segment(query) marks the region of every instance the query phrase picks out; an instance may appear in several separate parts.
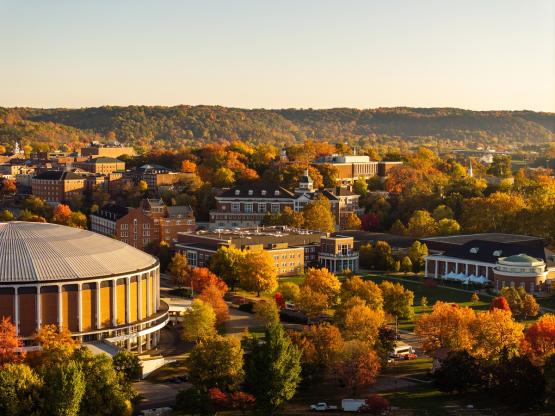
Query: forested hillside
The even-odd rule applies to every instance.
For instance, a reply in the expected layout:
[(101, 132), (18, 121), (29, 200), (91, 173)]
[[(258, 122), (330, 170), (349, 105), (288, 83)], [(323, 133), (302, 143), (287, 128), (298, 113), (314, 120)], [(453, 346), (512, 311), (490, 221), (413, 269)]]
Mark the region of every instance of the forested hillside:
[(524, 111), (514, 112), (508, 111), (480, 112), (449, 108), (384, 108), (365, 110), (342, 108), (324, 110), (300, 109), (267, 110), (261, 109), (250, 110), (213, 106), (186, 106), (164, 107), (131, 106), (127, 107), (106, 107), (75, 109), (62, 109), (0, 108), (0, 143), (7, 143), (16, 139), (29, 142), (52, 143), (85, 141), (105, 136), (136, 145), (150, 145), (155, 143), (173, 147), (198, 142), (238, 139), (254, 142), (292, 143), (308, 138), (336, 142), (340, 141), (381, 142), (394, 139), (412, 142), (434, 139), (484, 143), (537, 143), (555, 140), (555, 114)]

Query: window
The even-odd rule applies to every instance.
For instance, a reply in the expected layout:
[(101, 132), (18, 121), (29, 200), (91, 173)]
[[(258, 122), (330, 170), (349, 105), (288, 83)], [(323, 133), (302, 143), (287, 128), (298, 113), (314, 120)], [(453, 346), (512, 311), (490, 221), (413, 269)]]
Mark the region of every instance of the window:
[(187, 258), (188, 264), (194, 267), (198, 266), (197, 265), (197, 253), (193, 251), (187, 251)]
[(253, 195), (253, 190), (248, 190), (248, 195), (251, 196)]
[(240, 203), (232, 203), (231, 206), (231, 212), (240, 212)]
[(272, 203), (271, 206), (271, 212), (274, 213), (279, 213), (280, 209), (280, 204), (276, 203)]
[(274, 193), (275, 196), (279, 196), (280, 195), (280, 191), (279, 190), (275, 190)]
[(240, 195), (240, 190), (235, 190), (235, 195)]
[(258, 212), (263, 213), (265, 213), (267, 207), (265, 203), (259, 203), (258, 206)]
[(266, 196), (266, 190), (262, 190), (261, 193), (262, 196)]
[(245, 209), (243, 210), (247, 213), (252, 213), (253, 211), (253, 204), (251, 203), (246, 203), (244, 206)]
[(123, 230), (128, 230), (128, 224), (121, 224), (120, 229)]
[(150, 229), (150, 224), (146, 223), (144, 224), (143, 225), (143, 229)]

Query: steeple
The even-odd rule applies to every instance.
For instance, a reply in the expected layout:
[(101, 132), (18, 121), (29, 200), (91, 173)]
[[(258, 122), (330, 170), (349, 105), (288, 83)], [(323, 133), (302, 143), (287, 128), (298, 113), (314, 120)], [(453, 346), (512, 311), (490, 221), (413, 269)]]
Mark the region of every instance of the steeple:
[(306, 169), (305, 170), (304, 175), (300, 177), (299, 183), (299, 187), (295, 189), (295, 193), (304, 194), (302, 193), (308, 192), (312, 192), (314, 189), (313, 185), (313, 181), (310, 177), (308, 168)]

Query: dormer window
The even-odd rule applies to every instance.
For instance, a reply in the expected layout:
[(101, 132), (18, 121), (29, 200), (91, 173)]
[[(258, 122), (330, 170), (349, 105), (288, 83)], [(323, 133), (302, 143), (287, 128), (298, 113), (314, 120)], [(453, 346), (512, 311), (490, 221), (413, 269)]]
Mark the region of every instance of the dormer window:
[(477, 254), (479, 252), (479, 248), (477, 247), (473, 247), (470, 249), (470, 253), (475, 254)]
[(496, 250), (492, 253), (494, 254), (492, 255), (497, 257), (501, 256), (502, 252), (502, 250)]
[(262, 190), (261, 193), (262, 196), (265, 196), (266, 194), (266, 190)]
[(240, 195), (240, 190), (235, 190), (235, 195)]
[(249, 196), (252, 196), (253, 194), (253, 190), (249, 190), (248, 193)]
[(276, 196), (280, 195), (280, 191), (279, 190), (275, 190), (274, 195)]

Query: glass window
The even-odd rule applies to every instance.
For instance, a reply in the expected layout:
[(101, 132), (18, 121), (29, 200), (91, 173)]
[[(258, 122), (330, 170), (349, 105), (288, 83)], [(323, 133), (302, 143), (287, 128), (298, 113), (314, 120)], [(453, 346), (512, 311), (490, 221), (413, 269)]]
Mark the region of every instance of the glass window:
[(252, 213), (253, 211), (253, 204), (251, 203), (247, 203), (243, 206), (245, 207), (245, 212), (248, 213)]
[(240, 203), (232, 203), (231, 206), (231, 212), (240, 212)]
[(272, 203), (271, 206), (271, 212), (274, 213), (279, 213), (280, 209), (280, 204), (276, 203)]

